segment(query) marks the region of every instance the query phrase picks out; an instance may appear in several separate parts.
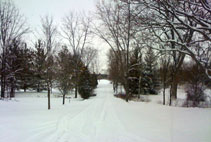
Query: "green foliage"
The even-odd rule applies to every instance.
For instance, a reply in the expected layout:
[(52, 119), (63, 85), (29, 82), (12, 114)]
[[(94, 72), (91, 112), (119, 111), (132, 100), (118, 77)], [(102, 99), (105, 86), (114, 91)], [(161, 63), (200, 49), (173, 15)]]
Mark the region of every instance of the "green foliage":
[(92, 77), (90, 73), (89, 72), (88, 68), (87, 67), (83, 67), (80, 73), (79, 78), (79, 85), (78, 83), (79, 87), (79, 93), (83, 99), (87, 99), (92, 95), (93, 91)]

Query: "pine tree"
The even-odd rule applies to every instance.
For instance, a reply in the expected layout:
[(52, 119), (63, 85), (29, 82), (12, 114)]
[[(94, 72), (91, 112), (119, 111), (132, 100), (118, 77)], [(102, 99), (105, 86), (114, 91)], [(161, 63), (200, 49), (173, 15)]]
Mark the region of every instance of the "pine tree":
[(147, 52), (146, 50), (145, 59), (144, 57), (145, 64), (144, 69), (142, 73), (142, 78), (141, 83), (142, 81), (142, 87), (144, 94), (157, 94), (157, 87), (159, 86), (157, 70), (157, 57), (154, 52), (152, 48), (153, 47), (148, 47)]
[(6, 84), (6, 88), (9, 94), (10, 95), (6, 97), (15, 97), (15, 92), (17, 77), (17, 72), (18, 74), (21, 70), (20, 61), (20, 49), (21, 41), (17, 40), (13, 40), (11, 45), (10, 45), (8, 49), (6, 61), (6, 65), (5, 70), (7, 71), (6, 74), (6, 78), (5, 80)]
[(44, 76), (43, 78), (44, 72), (44, 68), (45, 64), (46, 56), (44, 49), (44, 43), (40, 40), (39, 39), (35, 45), (35, 51), (34, 55), (33, 68), (35, 74), (34, 75), (34, 81), (33, 81), (37, 90), (37, 92), (43, 91), (42, 90), (44, 87), (45, 89), (44, 80)]
[(25, 92), (27, 88), (33, 88), (34, 84), (33, 85), (34, 75), (33, 66), (34, 52), (28, 48), (27, 49), (27, 44), (25, 44), (24, 43), (23, 48), (21, 48), (19, 52), (20, 52), (18, 59), (19, 59), (19, 63), (21, 68), (21, 70), (22, 71), (18, 72), (17, 77), (17, 87), (21, 89), (24, 89)]
[(142, 63), (142, 55), (139, 48), (137, 48), (133, 51), (130, 61), (129, 77), (129, 89), (130, 93), (135, 94), (139, 94), (140, 92), (140, 81), (139, 81), (141, 73)]
[(91, 75), (89, 72), (88, 68), (87, 67), (83, 67), (80, 73), (79, 78), (79, 90), (78, 88), (79, 93), (83, 99), (87, 99), (91, 96), (93, 92), (93, 88), (92, 84)]
[(66, 46), (65, 45), (59, 53), (58, 52), (57, 61), (57, 70), (56, 74), (57, 86), (61, 93), (62, 93), (63, 97), (63, 104), (65, 104), (65, 95), (67, 95), (70, 90), (73, 89), (74, 86), (71, 79), (72, 79), (73, 74), (73, 70), (71, 60), (72, 55), (69, 52)]

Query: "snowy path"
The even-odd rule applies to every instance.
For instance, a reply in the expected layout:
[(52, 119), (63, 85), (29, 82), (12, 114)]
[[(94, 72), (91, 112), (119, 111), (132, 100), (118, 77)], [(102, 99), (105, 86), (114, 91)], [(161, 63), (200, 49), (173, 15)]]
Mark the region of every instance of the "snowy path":
[(0, 116), (0, 142), (179, 142), (211, 142), (211, 109), (185, 108), (180, 108), (164, 106), (157, 104), (149, 103), (131, 102), (127, 103), (120, 99), (113, 97), (112, 84), (105, 80), (101, 80), (96, 91), (97, 96), (84, 101), (76, 100), (71, 100), (71, 102), (66, 102), (65, 106), (61, 106), (62, 98), (52, 98), (52, 110), (46, 110), (47, 98), (18, 98), (18, 102), (0, 102), (0, 114), (6, 114)]
[(100, 84), (96, 90), (97, 96), (88, 100), (89, 104), (82, 110), (76, 114), (72, 115), (71, 111), (63, 116), (57, 121), (49, 125), (54, 125), (54, 131), (50, 130), (43, 133), (43, 137), (38, 136), (36, 140), (36, 136), (29, 139), (29, 142), (33, 140), (39, 141), (60, 142), (72, 142), (97, 141), (103, 142), (104, 141), (109, 141), (107, 142), (114, 141), (128, 142), (132, 140), (139, 142), (135, 140), (135, 136), (130, 134), (125, 130), (124, 125), (120, 121), (114, 109), (115, 105), (115, 98), (111, 95), (112, 93), (111, 85), (107, 84)]

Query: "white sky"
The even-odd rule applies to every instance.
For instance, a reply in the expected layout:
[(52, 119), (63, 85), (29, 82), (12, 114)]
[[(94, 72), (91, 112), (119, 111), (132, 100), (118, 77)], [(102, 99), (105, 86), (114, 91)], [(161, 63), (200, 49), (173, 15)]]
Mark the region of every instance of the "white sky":
[(53, 16), (55, 21), (57, 22), (59, 21), (66, 15), (71, 11), (84, 11), (86, 12), (95, 10), (95, 4), (97, 0), (14, 0), (15, 3), (27, 19), (33, 28), (34, 27), (38, 26), (40, 23), (40, 17), (42, 17), (46, 15), (51, 15)]
[[(69, 13), (70, 11), (89, 12), (94, 12), (96, 3), (99, 0), (13, 0), (18, 8), (19, 8), (21, 12), (26, 18), (31, 30), (35, 33), (39, 32), (40, 26), (40, 18), (46, 15), (51, 15), (54, 19), (54, 21), (58, 26), (61, 22), (63, 17)], [(102, 44), (102, 41), (97, 41), (96, 40), (95, 45), (100, 51), (99, 55), (100, 59), (101, 70), (105, 70), (107, 66), (106, 51), (107, 53), (108, 48), (105, 47), (105, 44)]]

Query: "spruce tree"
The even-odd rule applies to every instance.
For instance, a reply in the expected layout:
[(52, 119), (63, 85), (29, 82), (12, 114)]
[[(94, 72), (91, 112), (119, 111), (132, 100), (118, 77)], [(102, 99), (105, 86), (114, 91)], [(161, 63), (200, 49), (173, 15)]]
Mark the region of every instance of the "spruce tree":
[(140, 93), (139, 88), (140, 90), (140, 81), (139, 81), (141, 73), (142, 63), (142, 55), (139, 48), (136, 48), (133, 52), (131, 57), (130, 60), (129, 76), (129, 89), (130, 93), (134, 94), (138, 94)]
[(78, 89), (79, 93), (83, 99), (87, 99), (91, 96), (93, 92), (93, 88), (92, 84), (91, 75), (89, 72), (88, 68), (86, 67), (82, 67), (81, 71), (79, 75), (79, 87)]
[(32, 62), (34, 62), (33, 65), (34, 63), (33, 69), (35, 73), (34, 76), (34, 83), (37, 90), (37, 92), (38, 92), (42, 91), (45, 87), (44, 82), (44, 68), (45, 64), (46, 56), (44, 48), (44, 43), (40, 40), (38, 40), (38, 41), (35, 45), (34, 61)]
[(33, 88), (34, 86), (34, 75), (35, 73), (33, 69), (34, 52), (34, 51), (30, 50), (32, 49), (27, 48), (27, 44), (24, 44), (23, 48), (22, 48), (19, 50), (20, 54), (19, 53), (18, 61), (20, 65), (21, 71), (17, 73), (17, 87), (21, 89), (24, 89), (24, 91), (29, 88)]
[(142, 73), (142, 87), (144, 94), (157, 94), (157, 88), (159, 84), (158, 82), (157, 67), (157, 56), (156, 56), (154, 51), (153, 51), (152, 47), (148, 47), (147, 51), (146, 52), (144, 60), (145, 62), (144, 69)]

